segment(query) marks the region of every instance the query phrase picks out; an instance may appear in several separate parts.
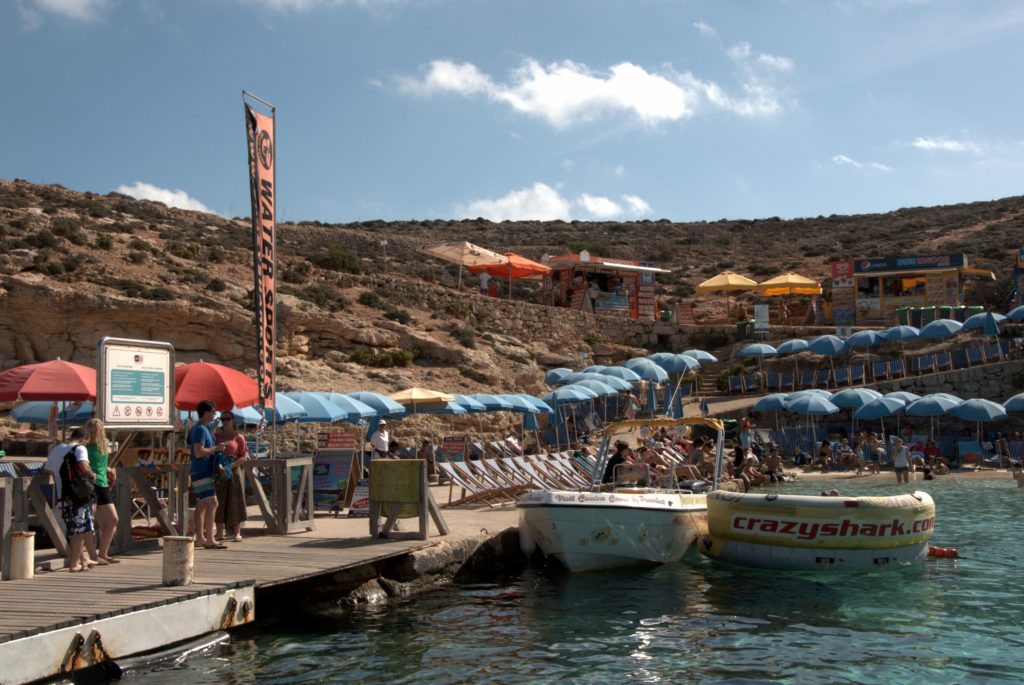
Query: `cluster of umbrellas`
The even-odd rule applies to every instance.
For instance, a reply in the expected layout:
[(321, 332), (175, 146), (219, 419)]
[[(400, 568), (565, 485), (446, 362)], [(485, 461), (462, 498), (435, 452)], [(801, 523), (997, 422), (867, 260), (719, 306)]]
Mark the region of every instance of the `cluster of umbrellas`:
[(762, 296), (820, 295), (822, 291), (820, 283), (812, 279), (790, 272), (785, 273), (761, 283), (730, 271), (725, 271), (697, 285), (697, 292), (725, 292), (727, 297), (727, 311), (730, 305), (729, 299), (732, 292), (748, 292), (755, 291)]
[(511, 284), (512, 280), (541, 276), (551, 271), (550, 267), (528, 259), (514, 252), (497, 253), (482, 247), (464, 241), (459, 243), (447, 244), (421, 250), (423, 253), (459, 265), (458, 286), (461, 290), (462, 271), (464, 266), (472, 273), (487, 273), (492, 276), (506, 278), (509, 284), (509, 298), (511, 298)]
[[(984, 312), (971, 316), (963, 323), (949, 319), (935, 319), (919, 329), (908, 325), (900, 325), (880, 330), (860, 330), (844, 340), (834, 335), (823, 335), (812, 340), (794, 339), (784, 341), (776, 347), (763, 343), (756, 343), (742, 347), (737, 356), (761, 358), (807, 351), (832, 358), (847, 350), (858, 348), (868, 348), (897, 340), (902, 346), (905, 341), (917, 339), (940, 339), (953, 337), (962, 331), (979, 330), (987, 336), (999, 336), (999, 323), (1011, 318), (994, 312)], [(1017, 320), (1024, 321), (1024, 306), (1010, 313)]]
[(868, 388), (847, 388), (833, 394), (825, 390), (811, 389), (790, 393), (775, 393), (761, 398), (751, 409), (757, 412), (775, 411), (778, 428), (778, 412), (783, 410), (808, 416), (813, 426), (814, 417), (835, 414), (844, 409), (851, 410), (851, 420), (881, 420), (884, 434), (884, 418), (896, 417), (898, 423), (900, 414), (915, 417), (929, 417), (931, 425), (931, 434), (934, 439), (938, 417), (946, 415), (977, 423), (980, 442), (981, 423), (1006, 419), (1008, 411), (1024, 411), (1024, 393), (1013, 396), (1001, 405), (986, 399), (963, 399), (947, 393), (935, 393), (922, 396), (907, 391), (897, 391), (884, 394)]

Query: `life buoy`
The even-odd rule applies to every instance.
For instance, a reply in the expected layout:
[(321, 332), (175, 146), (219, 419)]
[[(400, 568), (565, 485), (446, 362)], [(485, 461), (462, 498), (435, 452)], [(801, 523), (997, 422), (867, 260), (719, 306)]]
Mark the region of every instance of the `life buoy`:
[(959, 558), (958, 550), (954, 548), (946, 548), (934, 546), (929, 546), (928, 551), (928, 556), (939, 558)]

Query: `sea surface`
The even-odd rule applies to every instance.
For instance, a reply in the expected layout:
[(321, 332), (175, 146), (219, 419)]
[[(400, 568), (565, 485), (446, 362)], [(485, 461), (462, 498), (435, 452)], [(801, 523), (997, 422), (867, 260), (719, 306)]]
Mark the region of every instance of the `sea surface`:
[[(938, 514), (932, 544), (958, 548), (962, 559), (932, 559), (912, 567), (867, 574), (769, 572), (720, 565), (693, 554), (676, 564), (623, 571), (568, 575), (556, 566), (531, 568), (497, 584), (458, 584), (379, 607), (278, 615), (232, 637), (230, 643), (179, 663), (129, 676), (149, 684), (192, 683), (400, 683), (440, 685), (450, 683), (929, 683), (1020, 683), (1024, 678), (1024, 493), (1006, 476), (1003, 480), (915, 482), (935, 498)], [(894, 483), (867, 485), (848, 480), (827, 483), (850, 495), (893, 494), (908, 490)], [(786, 493), (819, 494), (824, 481), (784, 485)]]

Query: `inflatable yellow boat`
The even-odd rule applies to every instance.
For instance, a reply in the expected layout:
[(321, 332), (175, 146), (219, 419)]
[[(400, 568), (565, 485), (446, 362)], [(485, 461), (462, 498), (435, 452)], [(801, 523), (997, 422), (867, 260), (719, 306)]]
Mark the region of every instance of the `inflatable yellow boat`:
[(876, 570), (918, 562), (926, 557), (935, 519), (935, 507), (932, 498), (925, 491), (887, 497), (806, 496), (769, 494), (735, 493), (718, 490), (707, 495), (708, 530), (698, 540), (697, 547), (705, 556), (723, 562), (758, 568), (785, 570)]

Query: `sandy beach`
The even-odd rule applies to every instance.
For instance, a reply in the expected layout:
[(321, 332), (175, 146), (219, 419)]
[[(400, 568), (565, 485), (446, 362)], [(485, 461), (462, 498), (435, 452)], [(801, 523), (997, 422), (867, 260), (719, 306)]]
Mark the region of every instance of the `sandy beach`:
[[(802, 469), (790, 468), (786, 470), (787, 477), (795, 474), (797, 480), (845, 481), (868, 482), (873, 483), (890, 481), (895, 483), (895, 475), (893, 471), (883, 471), (878, 474), (866, 474), (858, 476), (855, 471), (837, 472), (803, 471)], [(957, 470), (945, 475), (938, 475), (934, 477), (935, 482), (944, 481), (1005, 480), (1013, 481), (1011, 470), (1005, 469), (983, 469), (978, 471), (970, 470)], [(929, 482), (923, 480), (923, 472), (910, 473), (911, 482), (924, 483)]]

